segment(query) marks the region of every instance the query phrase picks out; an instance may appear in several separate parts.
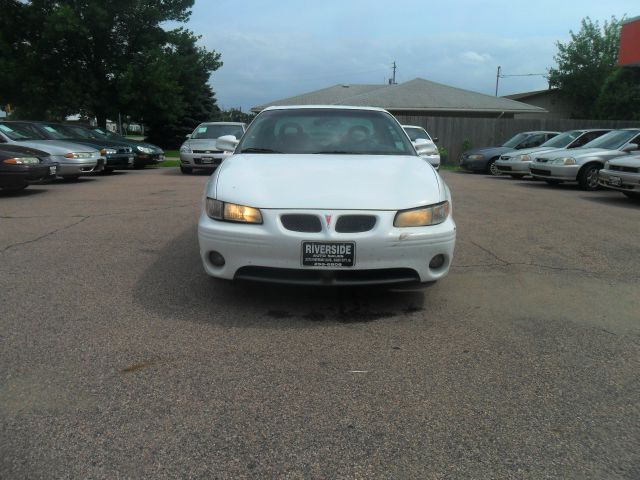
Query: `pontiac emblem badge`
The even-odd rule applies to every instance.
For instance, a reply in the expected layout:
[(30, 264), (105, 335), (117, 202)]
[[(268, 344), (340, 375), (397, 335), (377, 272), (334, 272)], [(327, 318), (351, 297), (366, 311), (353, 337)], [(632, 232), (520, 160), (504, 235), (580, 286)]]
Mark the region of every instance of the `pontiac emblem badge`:
[(332, 216), (333, 215), (325, 215), (325, 219), (326, 221), (327, 227), (329, 227), (331, 222)]

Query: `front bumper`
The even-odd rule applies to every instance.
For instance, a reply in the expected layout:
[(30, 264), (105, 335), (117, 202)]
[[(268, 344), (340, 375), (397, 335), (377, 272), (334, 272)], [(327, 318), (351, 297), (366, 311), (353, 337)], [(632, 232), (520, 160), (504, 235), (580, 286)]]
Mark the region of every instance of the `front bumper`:
[(568, 182), (573, 182), (577, 181), (577, 178), (581, 165), (560, 165), (537, 162), (530, 162), (529, 169), (530, 175), (536, 178), (558, 180)]
[(133, 153), (126, 153), (122, 154), (111, 154), (106, 156), (106, 163), (105, 167), (111, 169), (126, 169), (134, 165), (134, 157)]
[[(215, 277), (227, 279), (249, 279), (285, 283), (337, 285), (381, 284), (435, 281), (447, 275), (453, 257), (456, 234), (455, 222), (450, 216), (443, 224), (426, 227), (402, 228), (392, 227), (396, 211), (328, 211), (318, 214), (318, 210), (262, 210), (263, 225), (240, 224), (213, 220), (203, 212), (199, 220), (198, 231), (201, 258), (206, 273)], [(339, 233), (323, 224), (322, 232), (315, 233), (291, 231), (285, 228), (280, 219), (283, 214), (333, 215), (335, 222), (343, 214), (355, 215), (360, 214), (377, 216), (375, 226), (369, 231), (357, 233)], [(355, 246), (355, 264), (351, 267), (302, 267), (302, 241), (331, 242), (353, 242)], [(226, 262), (220, 267), (212, 265), (209, 256), (211, 252), (219, 252)], [(429, 264), (435, 255), (444, 255), (444, 264), (438, 268), (430, 268)]]
[(611, 189), (623, 192), (629, 192), (640, 193), (640, 173), (636, 173), (617, 171), (606, 169), (601, 169), (599, 172), (598, 184), (602, 186)]
[(180, 162), (183, 167), (198, 169), (200, 168), (205, 169), (213, 169), (220, 165), (223, 161), (232, 154), (228, 152), (202, 153), (190, 153), (180, 152)]
[(488, 161), (487, 159), (475, 160), (470, 159), (462, 155), (459, 160), (460, 167), (466, 170), (476, 172), (480, 172), (485, 171), (487, 167)]
[(103, 163), (103, 159), (98, 160), (80, 161), (75, 161), (67, 163), (63, 162), (59, 162), (57, 172), (57, 176), (70, 176), (87, 174), (95, 171), (99, 171)]
[(17, 165), (11, 168), (4, 168), (0, 169), (0, 186), (16, 186), (33, 183), (37, 183), (52, 178), (54, 178), (57, 171), (57, 165), (48, 163), (44, 164), (32, 165)]
[(531, 162), (527, 161), (515, 161), (501, 160), (497, 160), (495, 164), (498, 169), (502, 172), (508, 174), (517, 174), (530, 175), (529, 166)]

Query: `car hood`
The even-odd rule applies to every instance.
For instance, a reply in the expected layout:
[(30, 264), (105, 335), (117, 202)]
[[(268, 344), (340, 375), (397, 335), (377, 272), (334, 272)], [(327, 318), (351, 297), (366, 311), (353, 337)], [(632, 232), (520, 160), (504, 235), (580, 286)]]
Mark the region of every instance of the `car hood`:
[(542, 156), (543, 158), (552, 159), (566, 157), (574, 157), (576, 160), (588, 158), (611, 158), (626, 154), (618, 150), (605, 149), (599, 148), (579, 148), (577, 149), (562, 149), (551, 152)]
[(507, 147), (485, 147), (481, 148), (473, 149), (463, 152), (465, 156), (481, 154), (486, 158), (489, 158), (500, 155), (507, 152), (515, 151), (515, 149)]
[(640, 156), (636, 155), (628, 157), (616, 158), (609, 162), (613, 165), (626, 167), (639, 168), (640, 166)]
[(514, 150), (507, 153), (509, 157), (515, 157), (519, 155), (528, 155), (555, 150), (559, 149), (556, 147), (534, 147), (536, 148), (531, 148), (518, 150)]
[(416, 156), (291, 154), (239, 154), (228, 158), (218, 169), (208, 186), (208, 196), (229, 202), (262, 208), (386, 210), (399, 210), (437, 203), (445, 199), (445, 190), (439, 176), (426, 160)]
[(83, 145), (89, 146), (98, 150), (104, 148), (108, 148), (117, 149), (122, 148), (131, 147), (125, 143), (117, 141), (109, 140), (95, 140), (77, 139), (73, 139), (69, 138), (68, 141), (77, 143)]
[(132, 141), (130, 145), (134, 150), (136, 146), (140, 146), (152, 149), (154, 153), (164, 153), (163, 149), (156, 145), (152, 144), (146, 142)]
[(16, 156), (16, 154), (27, 155), (39, 157), (46, 157), (50, 155), (49, 153), (37, 149), (19, 145), (15, 144), (0, 144), (0, 154), (7, 154), (11, 156)]
[(63, 155), (72, 152), (85, 152), (92, 153), (97, 150), (86, 145), (82, 145), (77, 143), (59, 140), (29, 140), (27, 141), (16, 142), (17, 145), (38, 149), (53, 155)]

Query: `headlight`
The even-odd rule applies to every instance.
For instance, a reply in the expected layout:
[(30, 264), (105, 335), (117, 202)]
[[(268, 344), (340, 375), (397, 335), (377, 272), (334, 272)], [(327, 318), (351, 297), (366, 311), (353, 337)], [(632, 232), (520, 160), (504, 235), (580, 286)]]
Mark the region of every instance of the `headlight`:
[(117, 153), (116, 149), (104, 148), (100, 150), (100, 153), (103, 155), (112, 155)]
[(262, 224), (262, 216), (260, 210), (256, 208), (229, 203), (206, 197), (206, 207), (207, 215), (211, 218), (217, 220), (243, 223)]
[(449, 217), (450, 207), (448, 200), (434, 205), (407, 210), (397, 212), (394, 221), (394, 227), (411, 227), (435, 225), (442, 223)]
[(142, 153), (149, 154), (153, 153), (153, 150), (150, 148), (142, 146), (136, 146), (136, 150)]
[(471, 154), (473, 155), (469, 155), (468, 158), (470, 160), (480, 160), (484, 159), (484, 155), (480, 154)]
[(575, 158), (571, 157), (562, 157), (564, 158), (559, 158), (553, 161), (554, 164), (567, 165), (573, 165), (577, 164)]
[(86, 158), (90, 158), (94, 155), (92, 153), (84, 152), (70, 152), (65, 154), (64, 155), (65, 158), (75, 159)]
[(517, 155), (517, 160), (522, 161), (531, 161), (531, 159), (530, 155), (527, 154)]
[(182, 145), (180, 148), (180, 152), (185, 153), (192, 153), (191, 149), (189, 145)]
[(21, 165), (36, 164), (41, 163), (39, 159), (35, 157), (17, 157), (15, 158), (7, 159), (3, 161), (4, 164), (17, 165)]

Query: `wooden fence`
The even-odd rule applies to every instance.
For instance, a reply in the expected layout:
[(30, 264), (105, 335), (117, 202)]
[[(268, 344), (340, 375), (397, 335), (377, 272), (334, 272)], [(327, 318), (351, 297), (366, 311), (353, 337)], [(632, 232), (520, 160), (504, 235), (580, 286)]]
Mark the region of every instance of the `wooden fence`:
[(397, 114), (396, 118), (403, 124), (423, 126), (433, 136), (439, 139), (438, 146), (447, 150), (447, 158), (442, 160), (446, 163), (455, 164), (463, 150), (463, 144), (467, 144), (472, 148), (500, 145), (519, 132), (536, 130), (561, 131), (583, 128), (613, 128), (640, 127), (640, 122), (626, 121), (611, 121), (560, 119), (505, 119), (450, 117), (432, 117)]

